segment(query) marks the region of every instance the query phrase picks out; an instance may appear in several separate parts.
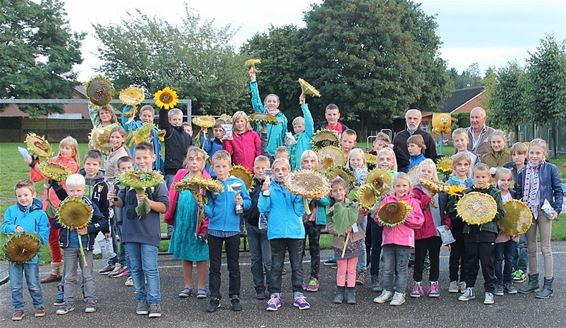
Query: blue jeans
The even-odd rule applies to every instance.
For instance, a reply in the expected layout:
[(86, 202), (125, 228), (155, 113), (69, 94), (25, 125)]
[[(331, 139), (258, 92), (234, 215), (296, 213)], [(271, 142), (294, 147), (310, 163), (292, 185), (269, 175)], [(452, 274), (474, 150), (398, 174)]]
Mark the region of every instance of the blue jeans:
[(495, 243), (495, 275), (497, 280), (497, 284), (501, 285), (503, 284), (512, 282), (512, 274), (513, 264), (515, 261), (515, 254), (517, 247), (517, 242), (510, 240), (503, 243)]
[(408, 275), (408, 265), (411, 249), (407, 246), (402, 246), (390, 244), (382, 246), (383, 276), (384, 290), (393, 292), (393, 291), (404, 294), (407, 285)]
[(136, 300), (139, 302), (146, 302), (149, 304), (160, 304), (161, 300), (160, 287), (160, 281), (157, 258), (158, 254), (158, 247), (153, 245), (138, 243), (125, 243), (126, 249), (129, 259), (129, 267), (134, 285)]
[[(363, 243), (362, 244), (362, 252), (358, 257), (357, 268), (357, 273), (364, 272), (364, 274), (367, 270), (367, 255), (366, 246), (365, 242)], [(362, 222), (361, 225), (362, 230), (365, 232), (367, 228), (367, 215)]]
[(522, 270), (525, 274), (527, 271), (528, 258), (528, 254), (527, 243), (526, 234), (524, 234), (520, 236), (520, 237), (517, 249), (515, 253), (515, 262), (513, 266), (515, 271), (516, 270)]
[(9, 262), (8, 267), (9, 279), (11, 287), (12, 304), (15, 310), (23, 310), (25, 305), (23, 294), (23, 276), (25, 275), (28, 288), (34, 308), (39, 308), (43, 307), (42, 291), (39, 279), (39, 268), (38, 264), (30, 264), (26, 263), (22, 264), (16, 264)]
[(265, 231), (261, 231), (255, 226), (246, 223), (247, 234), (247, 238), (249, 245), (251, 264), (251, 269), (254, 285), (256, 292), (261, 292), (266, 290), (266, 284), (268, 288), (271, 284), (271, 269), (272, 265), (271, 252), (271, 246)]

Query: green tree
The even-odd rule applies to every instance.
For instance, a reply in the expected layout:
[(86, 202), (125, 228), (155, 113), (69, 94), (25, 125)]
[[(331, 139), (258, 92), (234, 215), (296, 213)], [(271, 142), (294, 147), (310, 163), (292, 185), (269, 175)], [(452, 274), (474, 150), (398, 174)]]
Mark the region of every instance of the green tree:
[(280, 99), (280, 107), (291, 121), (299, 113), (298, 98), (301, 92), (297, 80), (304, 75), (305, 67), (304, 63), (305, 57), (303, 45), (303, 37), (304, 31), (292, 25), (280, 27), (271, 27), (267, 33), (256, 34), (243, 45), (241, 49), (241, 54), (249, 58), (259, 58), (262, 62), (256, 67), (260, 72), (257, 73), (258, 86), (262, 97), (268, 94), (277, 94)]
[(497, 70), (497, 76), (489, 103), (490, 112), (489, 117), (491, 125), (511, 130), (515, 132), (515, 137), (518, 137), (518, 125), (529, 121), (529, 117), (527, 101), (526, 78), (526, 73), (524, 69), (515, 62), (511, 62), (504, 67)]
[(484, 76), (480, 84), (484, 87), (483, 93), (479, 96), (479, 101), (482, 107), (487, 111), (488, 115), (491, 111), (490, 101), (497, 78), (496, 71), (494, 67), (489, 67), (486, 71)]
[(479, 68), (478, 63), (473, 63), (460, 74), (456, 68), (452, 68), (447, 72), (453, 85), (454, 89), (460, 89), (470, 87), (477, 87), (482, 85), (482, 77)]
[(360, 129), (364, 135), (368, 125), (388, 125), (394, 115), (400, 115), (411, 106), (426, 106), (425, 111), (436, 109), (441, 99), (447, 96), (448, 81), (444, 64), (438, 57), (437, 51), (441, 42), (435, 32), (437, 25), (433, 17), (425, 14), (418, 5), (406, 0), (379, 1), (367, 0), (353, 1), (339, 0), (328, 0), (320, 4), (315, 5), (304, 15), (307, 26), (304, 47), (307, 56), (306, 65), (306, 78), (321, 89), (322, 98), (314, 103), (321, 107), (330, 102), (338, 104), (344, 114), (360, 121)]
[(119, 24), (104, 26), (99, 24), (94, 26), (97, 38), (102, 42), (98, 55), (103, 62), (99, 70), (114, 81), (115, 86), (118, 90), (133, 84), (143, 85), (152, 93), (168, 85), (176, 90), (179, 96), (191, 98), (194, 112), (219, 114), (236, 110), (245, 94), (246, 71), (242, 57), (235, 53), (231, 41), (236, 31), (230, 25), (218, 28), (213, 26), (213, 21), (202, 21), (199, 15), (185, 7), (185, 16), (179, 26), (174, 25), (163, 19), (149, 16), (138, 11), (125, 19)]
[[(77, 73), (72, 71), (72, 66), (82, 62), (80, 47), (84, 34), (80, 33), (71, 33), (68, 23), (65, 19), (66, 14), (62, 2), (55, 0), (32, 1), (28, 0), (0, 0), (0, 98), (68, 98), (72, 95)], [(32, 116), (45, 115), (51, 112), (62, 112), (62, 106), (52, 105), (28, 105), (20, 104), (19, 108)]]
[(555, 157), (557, 153), (557, 122), (566, 117), (566, 52), (565, 48), (566, 44), (565, 39), (558, 43), (553, 36), (548, 36), (543, 39), (535, 52), (530, 54), (528, 61), (528, 73), (527, 73), (529, 92), (529, 102), (531, 114), (530, 116), (537, 125), (549, 124), (551, 127)]

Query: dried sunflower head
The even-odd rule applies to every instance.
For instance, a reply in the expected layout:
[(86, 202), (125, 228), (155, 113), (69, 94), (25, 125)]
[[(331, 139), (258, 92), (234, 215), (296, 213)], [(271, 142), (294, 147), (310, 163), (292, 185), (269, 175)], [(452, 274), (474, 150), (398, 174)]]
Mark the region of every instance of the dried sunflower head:
[(212, 116), (208, 115), (204, 116), (200, 116), (192, 118), (192, 123), (202, 128), (212, 128), (216, 124), (216, 120)]
[(374, 169), (368, 173), (366, 179), (366, 183), (371, 184), (379, 195), (383, 195), (388, 194), (392, 187), (392, 183), (391, 176), (388, 171), (381, 169)]
[(133, 171), (123, 172), (119, 174), (118, 179), (121, 185), (133, 189), (138, 193), (143, 193), (148, 188), (152, 188), (158, 185), (163, 180), (163, 176), (159, 172), (155, 171), (149, 171), (135, 170)]
[(114, 92), (114, 88), (111, 81), (107, 78), (101, 75), (98, 75), (93, 77), (85, 84), (86, 94), (88, 98), (94, 105), (102, 107), (110, 103), (112, 99)]
[(431, 180), (422, 178), (418, 180), (420, 184), (429, 190), (435, 192), (449, 192), (450, 190), (450, 186), (441, 182)]
[(405, 222), (412, 209), (406, 202), (401, 201), (399, 202), (394, 202), (388, 203), (384, 205), (379, 209), (378, 214), (378, 218), (379, 222), (385, 226), (392, 227), (402, 224)]
[(67, 197), (60, 205), (57, 212), (58, 216), (58, 220), (61, 225), (65, 228), (71, 229), (76, 228), (81, 228), (87, 225), (91, 220), (93, 213), (93, 207), (88, 204), (81, 198), (71, 197)]
[(285, 180), (285, 186), (292, 194), (298, 195), (306, 199), (319, 199), (329, 194), (331, 190), (330, 184), (327, 178), (317, 171), (304, 169), (290, 173)]
[(365, 183), (367, 184), (362, 184), (358, 190), (357, 191), (357, 197), (360, 205), (366, 209), (371, 209), (375, 205), (378, 200), (379, 194), (372, 184)]
[(221, 183), (215, 180), (207, 179), (201, 176), (197, 175), (193, 175), (185, 178), (181, 180), (175, 184), (175, 189), (178, 193), (184, 190), (190, 190), (197, 193), (200, 189), (204, 189), (210, 191), (214, 193), (218, 193), (222, 191), (223, 187)]
[(351, 189), (354, 185), (356, 181), (356, 179), (354, 173), (349, 169), (342, 166), (333, 166), (324, 171), (324, 175), (330, 180), (331, 180), (337, 177), (337, 176), (343, 179), (349, 187)]
[(277, 125), (280, 123), (279, 122), (276, 117), (270, 114), (266, 113), (252, 113), (248, 115), (248, 120), (257, 124), (270, 124)]
[(90, 145), (92, 149), (97, 150), (104, 154), (108, 154), (111, 152), (112, 148), (110, 141), (111, 130), (103, 127), (98, 128), (94, 128), (91, 132), (91, 140)]
[(345, 166), (346, 162), (346, 157), (344, 153), (340, 148), (333, 146), (327, 146), (322, 148), (317, 151), (317, 156), (319, 160), (319, 168), (322, 170), (326, 170), (334, 166)]
[(252, 190), (254, 186), (254, 177), (252, 173), (253, 172), (251, 172), (241, 165), (234, 165), (230, 171), (230, 175), (234, 176), (243, 180), (245, 184), (248, 191)]
[(25, 142), (27, 146), (27, 150), (34, 156), (42, 158), (47, 158), (51, 156), (53, 152), (51, 146), (45, 138), (37, 135), (33, 133), (29, 133), (26, 137)]
[(311, 140), (312, 148), (315, 152), (327, 146), (331, 146), (338, 147), (339, 145), (339, 137), (336, 131), (324, 129), (315, 132)]
[(472, 225), (479, 225), (487, 223), (493, 220), (497, 212), (497, 205), (494, 198), (487, 194), (479, 192), (471, 192), (464, 195), (458, 202), (456, 208), (458, 214), (462, 219), (465, 222)]
[(261, 64), (261, 60), (260, 59), (256, 59), (252, 58), (245, 61), (245, 65), (249, 68), (251, 67), (255, 67), (255, 65)]
[(142, 87), (137, 85), (130, 85), (129, 87), (124, 89), (119, 92), (119, 98), (124, 104), (132, 106), (136, 106), (142, 102), (145, 98), (145, 94), (146, 90)]
[(41, 246), (41, 242), (39, 237), (34, 233), (28, 233), (25, 232), (21, 233), (17, 233), (10, 235), (10, 236), (3, 246), (3, 254), (9, 261), (17, 264), (21, 264), (33, 259), (39, 251)]
[(67, 178), (71, 173), (70, 169), (64, 166), (57, 163), (51, 162), (43, 162), (39, 164), (39, 170), (43, 175), (49, 179), (56, 181), (61, 182), (67, 179)]
[(298, 81), (299, 83), (303, 94), (308, 95), (310, 95), (316, 97), (320, 97), (321, 95), (319, 91), (313, 86), (303, 79), (301, 78), (300, 77)]
[(523, 201), (513, 199), (504, 203), (505, 214), (503, 218), (497, 222), (500, 229), (507, 234), (511, 236), (517, 236), (526, 233), (529, 229), (533, 222), (533, 215), (531, 211), (527, 205)]

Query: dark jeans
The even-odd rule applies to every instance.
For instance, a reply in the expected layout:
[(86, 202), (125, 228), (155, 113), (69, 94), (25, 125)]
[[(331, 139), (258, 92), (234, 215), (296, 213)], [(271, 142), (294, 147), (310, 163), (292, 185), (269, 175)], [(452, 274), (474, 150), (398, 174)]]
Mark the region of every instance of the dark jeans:
[(370, 272), (371, 276), (379, 276), (379, 270), (381, 253), (382, 249), (381, 245), (382, 243), (382, 239), (383, 227), (378, 225), (372, 218), (368, 218), (369, 223), (371, 232), (371, 254), (370, 261), (371, 263), (370, 268)]
[[(482, 239), (475, 235), (465, 235), (465, 263), (467, 276), (466, 283), (467, 287), (474, 287), (479, 269), (480, 263), (484, 280), (484, 287), (486, 292), (493, 293), (496, 280), (494, 267), (495, 265), (495, 242), (481, 241)], [(495, 233), (484, 232), (480, 232), (480, 234), (493, 234), (495, 239)]]
[(415, 261), (413, 275), (413, 279), (417, 282), (421, 282), (422, 278), (425, 260), (427, 252), (430, 260), (429, 282), (438, 281), (439, 277), (439, 260), (440, 250), (442, 243), (440, 237), (433, 236), (428, 238), (415, 241)]
[(516, 249), (515, 256), (515, 262), (513, 265), (514, 270), (521, 270), (525, 273), (527, 272), (528, 256), (527, 242), (526, 238), (526, 234), (524, 234), (520, 236), (520, 237), (518, 245)]
[(495, 246), (495, 275), (497, 279), (497, 284), (501, 285), (503, 284), (512, 282), (512, 276), (513, 264), (515, 261), (515, 254), (517, 247), (517, 242), (510, 240), (504, 243), (496, 243)]
[[(304, 223), (306, 233), (305, 240), (305, 244), (308, 237), (309, 243), (309, 251), (311, 258), (311, 267), (310, 276), (318, 279), (320, 268), (320, 248), (319, 244), (320, 238), (320, 234), (322, 226), (318, 225), (314, 222), (309, 221)], [(302, 248), (306, 248), (304, 244)]]
[(227, 263), (229, 274), (229, 296), (240, 295), (240, 282), (239, 259), (239, 247), (240, 237), (238, 233), (237, 235), (230, 237), (216, 237), (208, 234), (209, 254), (209, 259), (210, 263), (209, 270), (209, 285), (211, 298), (221, 299), (220, 289), (221, 283), (221, 271), (222, 247), (224, 246), (226, 253)]
[(273, 285), (269, 287), (270, 294), (281, 293), (282, 276), (282, 272), (285, 256), (285, 252), (288, 251), (292, 274), (291, 275), (293, 292), (296, 293), (302, 293), (303, 289), (302, 287), (303, 279), (302, 257), (304, 240), (302, 239), (279, 238), (270, 240), (272, 253), (272, 270), (271, 272)]
[(449, 267), (449, 275), (450, 281), (465, 281), (467, 276), (466, 275), (466, 270), (464, 256), (465, 250), (465, 246), (464, 237), (461, 235), (457, 237), (455, 235), (455, 242), (450, 244)]
[(272, 263), (271, 246), (267, 236), (266, 231), (260, 231), (257, 226), (254, 226), (246, 223), (247, 234), (247, 238), (249, 246), (251, 265), (251, 269), (254, 285), (256, 292), (261, 292), (266, 290), (265, 284), (269, 287), (271, 284), (271, 271)]

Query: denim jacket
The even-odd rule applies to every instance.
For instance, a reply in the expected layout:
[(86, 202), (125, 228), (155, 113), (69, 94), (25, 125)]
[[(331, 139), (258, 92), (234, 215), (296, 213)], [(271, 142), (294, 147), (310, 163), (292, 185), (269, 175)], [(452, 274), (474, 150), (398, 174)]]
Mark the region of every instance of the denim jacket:
[[(544, 162), (539, 169), (539, 177), (540, 181), (539, 196), (540, 201), (539, 208), (543, 205), (544, 201), (547, 200), (556, 212), (560, 215), (562, 208), (564, 192), (561, 185), (560, 176), (558, 169), (553, 163)], [(519, 173), (515, 188), (515, 198), (521, 200), (523, 197), (523, 189), (525, 182), (526, 175), (525, 172), (525, 167)]]

